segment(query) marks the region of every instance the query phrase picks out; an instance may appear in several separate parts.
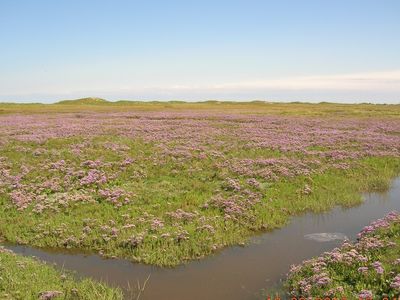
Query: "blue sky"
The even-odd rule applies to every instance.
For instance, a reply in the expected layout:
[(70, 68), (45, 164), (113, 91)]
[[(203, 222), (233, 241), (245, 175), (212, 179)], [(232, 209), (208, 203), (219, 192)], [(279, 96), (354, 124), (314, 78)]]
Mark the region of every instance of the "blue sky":
[(28, 102), (33, 101), (47, 102), (89, 96), (103, 97), (112, 100), (122, 99), (147, 100), (198, 100), (215, 99), (238, 100), (312, 101), (400, 103), (400, 1), (381, 0), (289, 1), (225, 0), (179, 1), (89, 1), (0, 0), (0, 101)]

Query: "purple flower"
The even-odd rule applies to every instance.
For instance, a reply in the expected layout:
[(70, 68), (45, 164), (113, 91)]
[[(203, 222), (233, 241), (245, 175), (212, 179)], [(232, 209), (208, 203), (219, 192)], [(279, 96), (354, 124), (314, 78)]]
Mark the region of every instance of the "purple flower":
[(154, 232), (155, 231), (164, 227), (164, 223), (161, 220), (157, 219), (153, 219), (151, 222), (151, 228)]
[(44, 300), (49, 300), (57, 297), (63, 293), (59, 291), (43, 291), (45, 292), (40, 292), (39, 295), (39, 299)]
[(400, 291), (400, 274), (397, 274), (397, 275), (393, 280), (390, 286), (391, 287), (396, 290)]
[(369, 225), (365, 227), (364, 228), (358, 235), (359, 239), (360, 238), (366, 235), (375, 231), (380, 228), (386, 228), (390, 226), (390, 222), (396, 220), (400, 218), (399, 213), (398, 213), (394, 211), (392, 212), (390, 212), (385, 218), (379, 219), (373, 222)]
[(259, 180), (258, 182), (257, 179), (253, 178), (251, 178), (247, 180), (247, 183), (252, 186), (256, 188), (259, 188), (260, 186)]
[(106, 182), (107, 180), (107, 179), (106, 175), (102, 172), (97, 170), (91, 169), (90, 171), (89, 169), (87, 176), (83, 177), (80, 181), (80, 184), (83, 186), (93, 184), (102, 184)]
[(362, 299), (371, 299), (372, 297), (372, 292), (369, 290), (362, 290), (358, 295), (359, 298)]
[(241, 190), (241, 188), (240, 184), (237, 180), (230, 178), (228, 178), (226, 182), (226, 184), (225, 188), (228, 190), (236, 191), (236, 192)]
[(379, 274), (383, 274), (384, 273), (384, 269), (382, 265), (379, 261), (375, 261), (377, 262), (372, 263), (372, 265), (377, 273)]
[(331, 279), (329, 278), (327, 273), (323, 272), (317, 274), (312, 277), (312, 282), (318, 285), (323, 286), (329, 284), (331, 281)]
[(330, 278), (326, 277), (322, 277), (321, 279), (320, 277), (316, 283), (319, 285), (326, 285), (331, 281)]

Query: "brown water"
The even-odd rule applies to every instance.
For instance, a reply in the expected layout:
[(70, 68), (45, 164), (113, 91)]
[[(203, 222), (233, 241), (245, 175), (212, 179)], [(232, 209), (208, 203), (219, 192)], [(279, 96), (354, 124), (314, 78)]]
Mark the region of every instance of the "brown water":
[[(267, 294), (279, 286), (282, 279), (288, 271), (291, 264), (299, 263), (303, 260), (319, 254), (341, 244), (341, 240), (329, 240), (330, 237), (340, 238), (344, 235), (354, 240), (358, 232), (373, 219), (380, 218), (392, 210), (400, 210), (400, 177), (394, 181), (390, 190), (386, 193), (365, 195), (365, 201), (362, 205), (348, 209), (336, 208), (328, 213), (320, 214), (308, 214), (293, 218), (287, 227), (252, 238), (250, 244), (244, 247), (231, 247), (215, 255), (200, 261), (194, 261), (176, 268), (168, 269), (133, 263), (125, 260), (111, 260), (103, 259), (98, 256), (47, 250), (40, 250), (25, 246), (6, 246), (21, 255), (35, 256), (45, 261), (55, 263), (60, 267), (76, 271), (80, 275), (103, 280), (112, 285), (118, 286), (126, 290), (129, 286), (136, 286), (138, 281), (143, 283), (150, 273), (151, 275), (145, 290), (140, 299), (169, 299), (173, 300), (194, 299), (226, 299), (233, 300), (262, 299), (261, 289), (265, 289)], [(320, 235), (304, 236), (316, 233), (337, 233), (334, 235)]]

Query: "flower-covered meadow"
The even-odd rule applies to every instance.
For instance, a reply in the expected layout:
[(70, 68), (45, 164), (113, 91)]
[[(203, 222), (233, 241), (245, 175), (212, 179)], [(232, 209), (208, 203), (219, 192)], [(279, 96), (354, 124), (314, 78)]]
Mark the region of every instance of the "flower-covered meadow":
[(389, 299), (396, 299), (400, 294), (400, 214), (393, 211), (383, 218), (373, 222), (359, 233), (357, 241), (353, 243), (346, 241), (342, 246), (315, 258), (306, 261), (299, 265), (291, 266), (286, 285), (290, 295), (298, 297), (325, 297), (341, 299)]
[(90, 250), (107, 257), (122, 257), (141, 262), (162, 265), (175, 265), (187, 260), (201, 258), (229, 245), (241, 244), (256, 231), (282, 227), (292, 215), (308, 211), (324, 211), (335, 205), (349, 206), (361, 202), (360, 191), (386, 188), (391, 178), (398, 173), (400, 164), (400, 121), (388, 112), (379, 118), (369, 116), (368, 110), (349, 116), (327, 113), (323, 116), (268, 113), (259, 113), (256, 106), (245, 113), (225, 109), (164, 111), (88, 111), (36, 113), (26, 112), (0, 114), (0, 236), (9, 241), (43, 247), (74, 248)]

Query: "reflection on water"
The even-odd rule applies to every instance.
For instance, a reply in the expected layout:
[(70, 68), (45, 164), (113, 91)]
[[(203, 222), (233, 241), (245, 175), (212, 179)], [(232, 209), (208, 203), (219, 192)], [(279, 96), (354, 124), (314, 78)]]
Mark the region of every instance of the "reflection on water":
[(342, 240), (342, 241), (350, 239), (344, 234), (342, 233), (314, 233), (312, 234), (308, 234), (304, 235), (304, 238), (320, 242), (327, 242), (337, 240)]
[(266, 289), (267, 293), (277, 286), (288, 270), (291, 264), (299, 263), (303, 260), (322, 253), (340, 245), (345, 237), (355, 239), (358, 232), (373, 219), (380, 218), (392, 210), (400, 210), (400, 178), (395, 180), (390, 190), (383, 194), (371, 194), (365, 195), (365, 203), (357, 207), (345, 209), (341, 208), (336, 208), (326, 214), (308, 214), (293, 218), (290, 224), (285, 228), (254, 237), (247, 247), (232, 247), (208, 258), (171, 269), (135, 264), (125, 260), (106, 260), (94, 255), (87, 255), (80, 253), (45, 251), (23, 246), (7, 246), (17, 253), (25, 255), (32, 255), (49, 262), (55, 262), (58, 266), (77, 271), (81, 275), (103, 280), (111, 284), (126, 289), (130, 286), (136, 286), (138, 281), (143, 283), (150, 273), (151, 277), (140, 299), (172, 299), (176, 300), (191, 299), (227, 299), (231, 300), (260, 299), (260, 289)]

